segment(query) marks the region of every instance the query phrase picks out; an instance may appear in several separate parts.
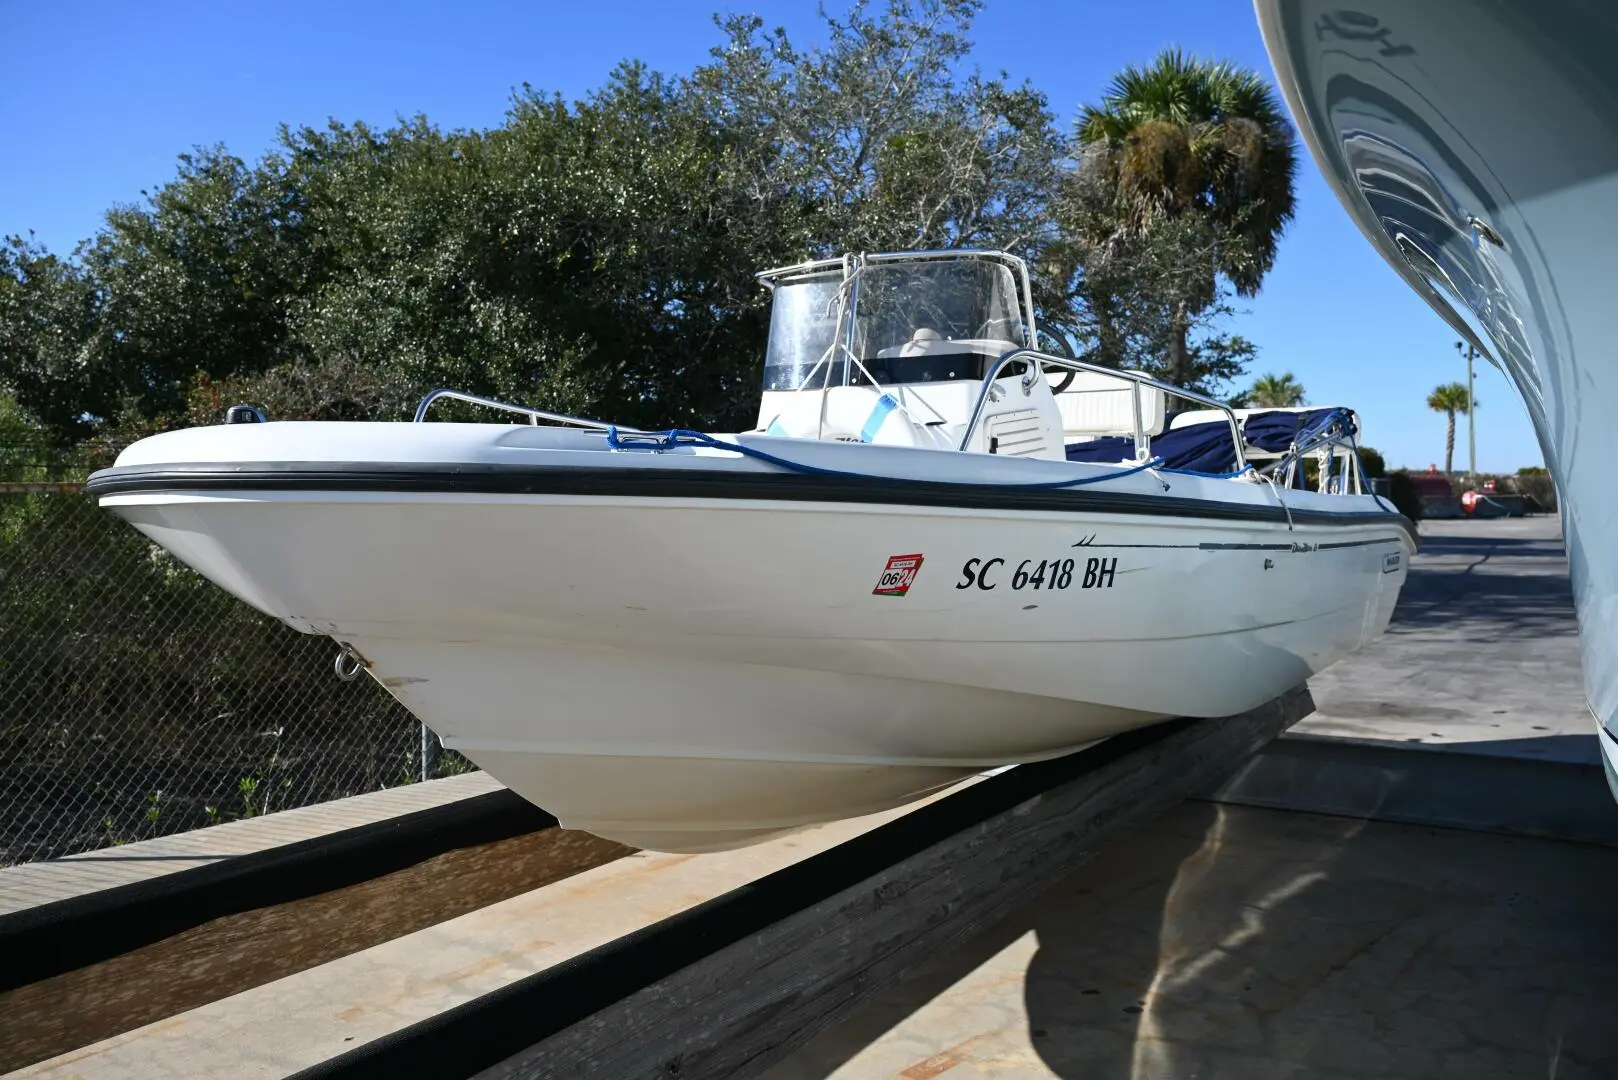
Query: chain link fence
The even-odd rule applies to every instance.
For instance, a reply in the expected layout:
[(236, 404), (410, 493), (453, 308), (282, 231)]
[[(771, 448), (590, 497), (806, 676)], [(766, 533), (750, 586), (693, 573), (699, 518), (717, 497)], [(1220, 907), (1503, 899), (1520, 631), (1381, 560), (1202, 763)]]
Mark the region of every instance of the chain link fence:
[[(422, 727), (369, 677), (342, 683), (333, 673), (337, 645), (325, 637), (303, 635), (252, 609), (177, 561), (83, 492), (81, 483), (43, 480), (43, 469), (23, 481), (15, 469), (0, 477), (0, 865), (57, 857), (411, 782), (422, 774)], [(439, 750), (427, 759), (431, 776), (470, 770), (461, 755)]]

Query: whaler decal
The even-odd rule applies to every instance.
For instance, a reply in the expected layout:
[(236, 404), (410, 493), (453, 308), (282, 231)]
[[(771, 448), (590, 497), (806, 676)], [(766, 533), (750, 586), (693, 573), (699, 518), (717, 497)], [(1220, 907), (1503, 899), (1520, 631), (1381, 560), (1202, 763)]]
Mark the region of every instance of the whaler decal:
[(1401, 565), (1402, 557), (1402, 553), (1392, 553), (1384, 555), (1383, 560), (1382, 573), (1393, 573), (1398, 571)]
[(1014, 591), (1110, 588), (1115, 584), (1118, 557), (1095, 557), (1079, 560), (1073, 558), (1042, 560), (1025, 559), (1007, 574), (1008, 563), (1005, 558), (970, 558), (962, 567), (960, 580), (954, 585), (957, 590), (976, 588), (983, 591), (992, 591), (1004, 584)]
[(873, 595), (884, 596), (905, 596), (914, 581), (924, 558), (922, 554), (892, 555), (888, 560), (873, 591)]

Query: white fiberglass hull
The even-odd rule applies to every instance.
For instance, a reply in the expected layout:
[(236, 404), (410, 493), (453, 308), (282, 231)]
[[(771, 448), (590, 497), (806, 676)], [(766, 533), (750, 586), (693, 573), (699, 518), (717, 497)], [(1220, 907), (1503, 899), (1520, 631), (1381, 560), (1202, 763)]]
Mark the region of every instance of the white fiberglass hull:
[(1317, 165), (1358, 227), (1394, 270), (1461, 335), (1501, 367), (1521, 396), (1556, 484), (1580, 628), (1585, 688), (1613, 791), (1618, 797), (1618, 501), (1611, 473), (1618, 451), (1618, 309), (1611, 297), (1618, 247), (1618, 8), (1608, 4), (1552, 0), (1516, 4), (1479, 0), (1362, 0), (1349, 11), (1334, 0), (1255, 0), (1256, 13), (1283, 92)]
[[(590, 460), (606, 478), (586, 493), (576, 484), (404, 484), (242, 480), (214, 488), (198, 480), (141, 481), (162, 463), (216, 456), (252, 463), (286, 459), (274, 431), (318, 426), (269, 424), (217, 429), (184, 445), (137, 447), (100, 483), (104, 503), (219, 584), (299, 628), (354, 645), (374, 676), (445, 741), (566, 824), (651, 849), (692, 851), (728, 847), (800, 825), (884, 809), (993, 765), (1044, 758), (1171, 716), (1226, 716), (1263, 703), (1383, 631), (1398, 595), (1411, 543), (1401, 520), (1378, 510), (1307, 521), (1307, 504), (1366, 505), (1370, 500), (1288, 493), (1297, 521), (1233, 519), (1194, 497), (1207, 485), (1225, 485), (1273, 516), (1275, 492), (1253, 483), (1137, 474), (1107, 486), (1151, 512), (1110, 513), (1107, 496), (1024, 499), (1025, 507), (841, 499), (824, 489), (750, 490), (772, 476), (729, 455), (689, 456), (609, 453), (577, 434), (457, 425), (370, 425), (376, 459), (395, 462), (409, 439), (463, 437), (460, 458), (478, 461), (490, 440), (516, 430), (525, 476)], [(776, 440), (800, 457), (942, 469), (969, 456)], [(1106, 467), (972, 457), (975, 470), (1004, 466), (1009, 483)], [(350, 472), (359, 446), (342, 448)]]

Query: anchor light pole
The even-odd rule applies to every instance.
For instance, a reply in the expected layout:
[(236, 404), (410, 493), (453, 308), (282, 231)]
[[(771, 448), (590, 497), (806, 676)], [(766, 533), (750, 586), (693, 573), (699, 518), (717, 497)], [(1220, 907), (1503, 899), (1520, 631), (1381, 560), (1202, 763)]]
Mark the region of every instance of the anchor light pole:
[[(1467, 365), (1467, 410), (1469, 479), (1476, 480), (1475, 432), (1474, 421), (1474, 358), (1477, 350), (1471, 345), (1466, 343), (1464, 355)], [(1454, 344), (1458, 353), (1462, 353), (1463, 343), (1458, 341)]]

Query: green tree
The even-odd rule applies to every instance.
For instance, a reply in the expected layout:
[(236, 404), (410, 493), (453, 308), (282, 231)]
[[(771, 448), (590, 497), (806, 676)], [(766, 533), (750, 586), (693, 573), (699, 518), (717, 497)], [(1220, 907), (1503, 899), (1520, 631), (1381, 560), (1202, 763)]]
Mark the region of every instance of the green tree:
[(1305, 405), (1306, 400), (1304, 387), (1297, 381), (1290, 371), (1281, 375), (1267, 374), (1256, 379), (1244, 396), (1249, 407), (1262, 408), (1287, 408)]
[(1048, 198), (1066, 148), (1043, 94), (1027, 86), (957, 72), (971, 52), (968, 32), (982, 0), (898, 0), (874, 16), (866, 0), (855, 0), (844, 19), (824, 15), (829, 39), (824, 47), (800, 50), (780, 28), (767, 33), (756, 16), (733, 16), (719, 21), (727, 39), (688, 82), (712, 119), (725, 123), (746, 166), (739, 171), (754, 202), (773, 191), (799, 211), (789, 244), (805, 254), (898, 248), (990, 246), (1035, 250), (1054, 235), (1046, 213)]
[(1447, 421), (1445, 456), (1445, 475), (1452, 475), (1456, 422), (1457, 414), (1466, 415), (1477, 405), (1476, 401), (1469, 401), (1467, 385), (1454, 382), (1438, 386), (1427, 398), (1427, 406), (1434, 411), (1445, 414)]
[(0, 244), (0, 388), (26, 416), (30, 425), (39, 424), (42, 436), (64, 446), (90, 430), (85, 414), (105, 411), (115, 398), (101, 380), (102, 369), (86, 346), (98, 333), (104, 302), (90, 274), (75, 261), (52, 255), (30, 238), (9, 235)]
[[(1172, 224), (1179, 269), (1173, 288), (1157, 294), (1169, 311), (1167, 370), (1171, 381), (1182, 382), (1192, 373), (1191, 334), (1199, 315), (1218, 302), (1223, 281), (1239, 296), (1255, 296), (1275, 259), (1278, 243), (1293, 214), (1297, 154), (1290, 124), (1274, 89), (1257, 73), (1226, 62), (1203, 62), (1169, 49), (1144, 68), (1128, 66), (1113, 80), (1097, 105), (1086, 105), (1077, 124), (1080, 185), (1106, 194), (1106, 201), (1070, 219), (1081, 239), (1127, 265), (1153, 234)], [(1109, 329), (1103, 312), (1103, 338)]]
[(1362, 467), (1367, 477), (1371, 478), (1384, 477), (1388, 475), (1384, 458), (1380, 452), (1370, 446), (1359, 446), (1358, 453)]
[[(1213, 301), (1191, 315), (1189, 327), (1180, 325), (1176, 297), (1182, 295), (1208, 256), (1210, 229), (1206, 222), (1189, 218), (1161, 222), (1148, 232), (1133, 237), (1108, 236), (1098, 227), (1111, 220), (1114, 198), (1103, 177), (1080, 168), (1063, 178), (1053, 199), (1053, 214), (1063, 230), (1058, 240), (1044, 249), (1044, 279), (1068, 281), (1065, 307), (1048, 306), (1064, 312), (1065, 324), (1045, 313), (1043, 322), (1076, 343), (1082, 358), (1106, 366), (1142, 370), (1185, 387), (1210, 394), (1241, 375), (1257, 350), (1245, 338), (1222, 331), (1222, 323), (1233, 314), (1228, 287), (1220, 287)], [(1183, 363), (1177, 371), (1168, 361), (1177, 343), (1185, 343)]]
[(1241, 73), (1214, 68), (1230, 101), (1187, 113), (1205, 190), (1173, 213), (1146, 213), (1134, 134), (1092, 144), (1077, 165), (1041, 93), (966, 70), (978, 0), (855, 0), (843, 17), (826, 16), (826, 44), (805, 49), (752, 17), (723, 18), (712, 58), (686, 75), (663, 75), (626, 61), (595, 91), (574, 102), (525, 87), (492, 129), (443, 131), (419, 115), (382, 130), (359, 124), (281, 130), (274, 150), (250, 164), (215, 146), (182, 157), (175, 177), (107, 215), (103, 229), (66, 259), (14, 238), (0, 249), (0, 387), (57, 443), (114, 446), (152, 430), (216, 416), (232, 400), (260, 400), (276, 415), (406, 417), (416, 395), (439, 384), (638, 425), (735, 426), (752, 418), (768, 306), (755, 270), (837, 251), (972, 245), (1006, 247), (1030, 258), (1040, 322), (1052, 347), (1209, 390), (1242, 374), (1255, 349), (1222, 326), (1233, 292), (1255, 288), (1274, 251), (1252, 255), (1245, 236), (1274, 206), (1266, 187), (1290, 145), (1242, 118), (1257, 108)]
[(45, 448), (38, 427), (22, 409), (11, 394), (0, 389), (0, 481), (21, 481), (34, 479), (33, 470), (42, 463)]
[[(0, 320), (0, 385), (64, 442), (99, 433), (116, 442), (211, 411), (227, 394), (279, 403), (296, 415), (403, 414), (400, 390), (447, 384), (556, 409), (652, 425), (729, 426), (751, 420), (768, 299), (752, 275), (760, 268), (845, 249), (988, 244), (1035, 254), (1055, 231), (1044, 209), (1066, 147), (1040, 93), (961, 71), (978, 0), (893, 0), (879, 13), (860, 0), (844, 18), (828, 18), (828, 44), (805, 50), (750, 17), (725, 20), (712, 60), (685, 76), (666, 76), (626, 62), (596, 91), (573, 103), (524, 87), (500, 125), (485, 131), (442, 131), (420, 116), (380, 131), (361, 124), (282, 130), (275, 149), (251, 166), (219, 148), (197, 150), (138, 206), (119, 207), (72, 261), (17, 243), (0, 255), (0, 316), (17, 309), (25, 318)], [(1059, 322), (1066, 297), (1049, 289), (1040, 300)]]

